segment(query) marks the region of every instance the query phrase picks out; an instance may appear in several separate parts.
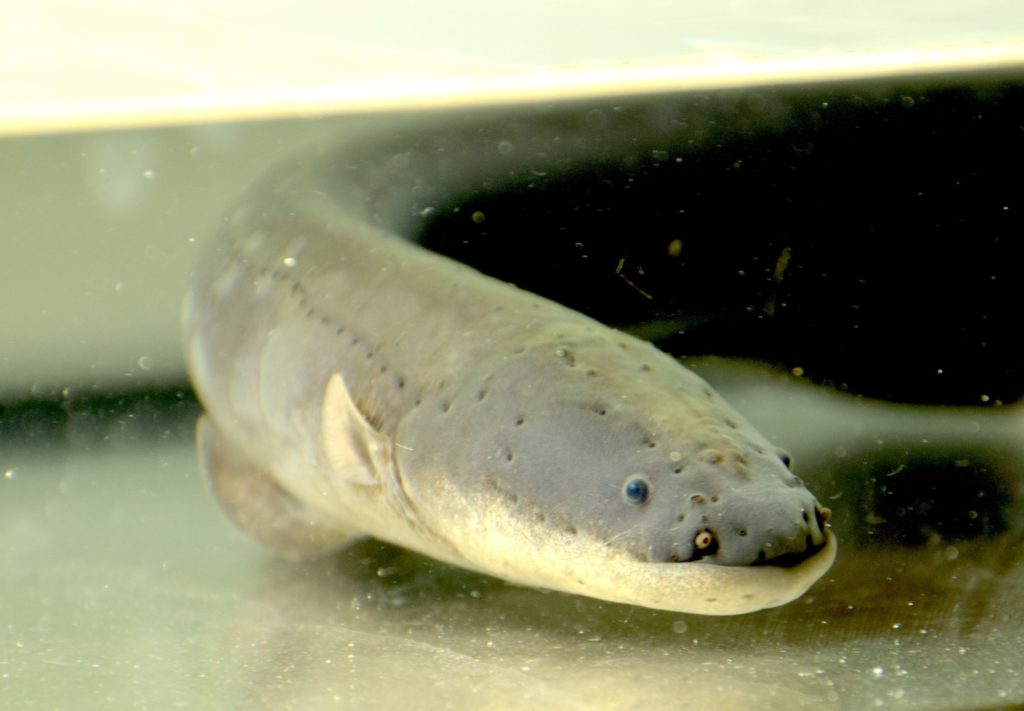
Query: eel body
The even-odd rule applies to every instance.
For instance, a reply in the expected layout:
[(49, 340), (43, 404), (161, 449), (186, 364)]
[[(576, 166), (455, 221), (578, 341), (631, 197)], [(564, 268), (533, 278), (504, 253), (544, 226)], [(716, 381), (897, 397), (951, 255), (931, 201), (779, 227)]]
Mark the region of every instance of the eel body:
[[(714, 615), (742, 613), (782, 604), (801, 595), (829, 568), (837, 551), (825, 510), (788, 467), (788, 456), (769, 443), (700, 378), (648, 343), (410, 243), (407, 232), (439, 189), (428, 181), (459, 173), (449, 151), (421, 139), (406, 151), (360, 146), (298, 159), (262, 182), (227, 214), (219, 235), (203, 251), (183, 313), (190, 372), (206, 411), (199, 428), (200, 457), (220, 501), (239, 526), (281, 555), (300, 557), (329, 552), (357, 535), (372, 535), (460, 566), (524, 584), (655, 608)], [(485, 171), (480, 145), (463, 148), (462, 178)], [(500, 142), (476, 132), (473, 139), (489, 146)], [(528, 169), (528, 156), (513, 168)]]

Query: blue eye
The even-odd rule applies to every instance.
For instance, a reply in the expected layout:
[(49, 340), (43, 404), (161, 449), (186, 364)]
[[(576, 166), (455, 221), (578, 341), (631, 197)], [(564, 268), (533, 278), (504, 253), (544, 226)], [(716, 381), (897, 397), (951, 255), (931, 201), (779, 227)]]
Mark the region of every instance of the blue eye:
[(651, 490), (651, 484), (646, 478), (640, 477), (634, 477), (627, 480), (622, 489), (623, 496), (627, 502), (636, 505), (641, 505), (647, 502), (650, 496)]

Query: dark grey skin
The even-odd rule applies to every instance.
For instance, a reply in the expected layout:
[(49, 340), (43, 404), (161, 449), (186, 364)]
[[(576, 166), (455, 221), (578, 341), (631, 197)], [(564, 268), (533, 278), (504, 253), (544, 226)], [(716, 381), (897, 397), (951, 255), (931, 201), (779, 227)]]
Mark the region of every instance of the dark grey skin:
[[(647, 344), (588, 324), (573, 328), (568, 326), (526, 345), (515, 346), (486, 366), (463, 371), (458, 379), (430, 392), (402, 424), (422, 437), (442, 441), (450, 431), (475, 432), (457, 449), (418, 448), (397, 452), (401, 471), (448, 469), (457, 488), (481, 497), (493, 490), (501, 493), (522, 516), (544, 517), (547, 526), (582, 531), (645, 562), (684, 562), (704, 559), (723, 565), (752, 565), (787, 556), (796, 559), (822, 547), (825, 512), (781, 460), (786, 457), (764, 441), (702, 381)], [(406, 480), (406, 491), (418, 491), (421, 482)], [(702, 531), (710, 534), (711, 540), (694, 545)]]
[[(204, 251), (185, 310), (185, 332), (192, 375), (207, 412), (199, 431), (202, 461), (226, 510), (245, 529), (276, 551), (292, 557), (323, 553), (358, 535), (375, 535), (447, 561), (523, 583), (632, 604), (706, 614), (735, 614), (777, 605), (797, 597), (828, 569), (837, 551), (825, 510), (787, 467), (787, 459), (697, 376), (649, 344), (406, 242), (425, 203), (490, 169), (494, 137), (478, 131), (459, 132), (465, 141), (449, 140), (447, 130), (408, 139), (411, 149), (397, 152), (388, 141), (300, 159), (260, 185), (228, 215), (221, 233)], [(582, 136), (572, 148), (543, 131), (520, 142), (515, 170), (570, 164), (595, 150)]]

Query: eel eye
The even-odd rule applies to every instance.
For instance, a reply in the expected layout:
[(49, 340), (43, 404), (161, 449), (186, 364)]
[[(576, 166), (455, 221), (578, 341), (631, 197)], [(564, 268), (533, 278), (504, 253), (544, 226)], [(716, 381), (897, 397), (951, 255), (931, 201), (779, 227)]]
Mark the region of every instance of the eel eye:
[(628, 503), (636, 505), (643, 505), (648, 501), (651, 491), (651, 484), (645, 477), (632, 477), (626, 481), (623, 486), (622, 493), (623, 497)]
[(779, 451), (778, 456), (781, 461), (788, 469), (792, 470), (792, 458), (789, 453), (784, 451)]

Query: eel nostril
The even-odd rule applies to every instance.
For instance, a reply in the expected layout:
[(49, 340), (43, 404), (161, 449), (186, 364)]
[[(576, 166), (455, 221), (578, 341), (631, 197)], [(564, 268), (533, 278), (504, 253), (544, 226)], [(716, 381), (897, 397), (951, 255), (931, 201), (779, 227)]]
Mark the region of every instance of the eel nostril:
[(714, 542), (714, 536), (711, 531), (704, 529), (695, 534), (694, 546), (699, 550), (704, 550), (710, 547)]
[(831, 511), (828, 507), (817, 506), (815, 510), (815, 516), (819, 527), (823, 530), (826, 524), (831, 518)]
[(693, 540), (693, 552), (692, 559), (696, 560), (713, 555), (718, 551), (719, 545), (718, 539), (714, 532), (705, 528), (697, 532)]

